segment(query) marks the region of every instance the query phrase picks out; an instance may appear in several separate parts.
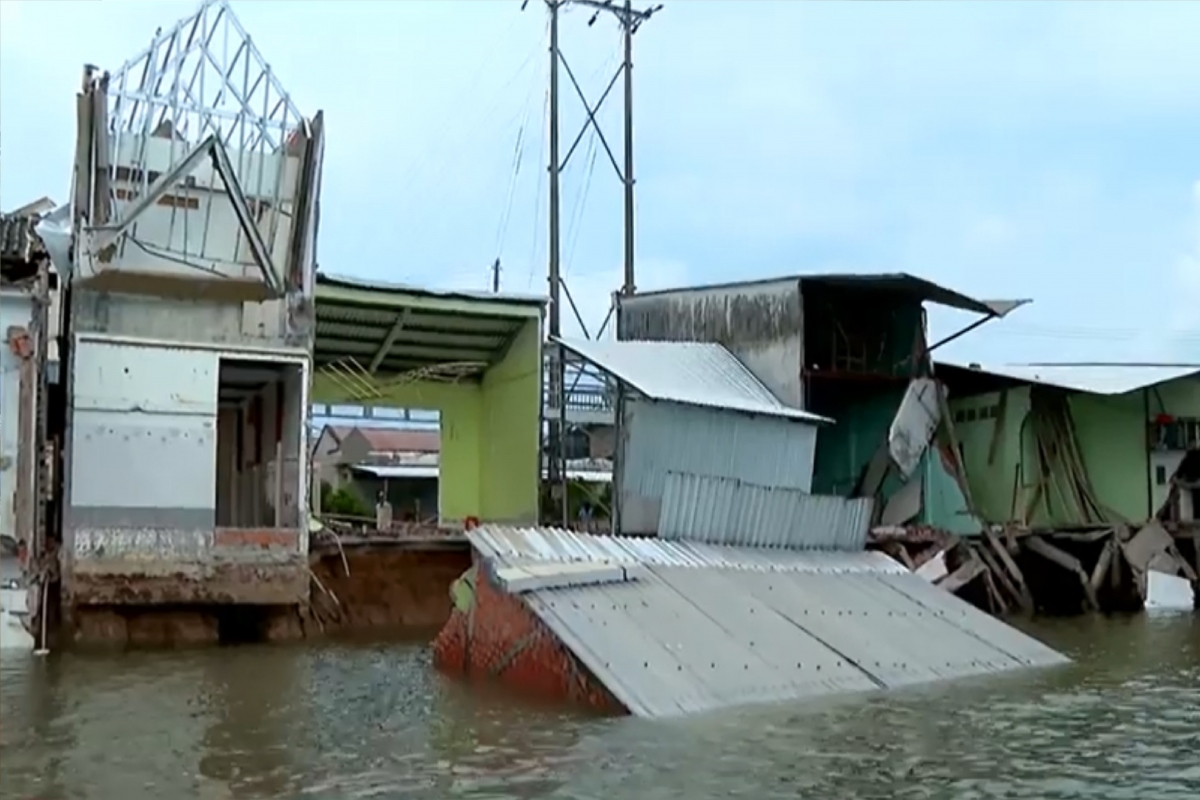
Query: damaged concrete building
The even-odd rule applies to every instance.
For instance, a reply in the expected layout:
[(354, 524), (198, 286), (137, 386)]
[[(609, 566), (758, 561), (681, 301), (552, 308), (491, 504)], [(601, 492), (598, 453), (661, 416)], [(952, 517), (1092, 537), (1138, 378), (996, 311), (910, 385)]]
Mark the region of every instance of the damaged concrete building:
[[(797, 700), (1066, 662), (1064, 657), (944, 591), (885, 555), (865, 550), (876, 499), (818, 493), (814, 487), (821, 438), (843, 423), (782, 401), (729, 346), (713, 341), (593, 341), (560, 339), (553, 343), (605, 374), (617, 391), (613, 490), (615, 536), (590, 536), (557, 529), (521, 529), (487, 524), (468, 532), (475, 564), (454, 586), (455, 613), (434, 643), (435, 663), (449, 674), (498, 678), (521, 692), (581, 703), (606, 712), (658, 717), (704, 712), (734, 705)], [(902, 448), (892, 443), (898, 462), (914, 460), (912, 439)]]
[[(1039, 605), (1050, 604), (1060, 610), (1135, 607), (1145, 600), (1148, 570), (1196, 581), (1200, 570), (1200, 522), (1197, 518), (1197, 463), (1200, 459), (1200, 366), (1102, 365), (979, 366), (938, 362), (937, 373), (950, 389), (950, 405), (975, 512), (985, 525), (1008, 529), (1019, 546), (1011, 549)], [(1013, 569), (996, 563), (996, 571), (1014, 581)]]
[[(838, 420), (817, 438), (811, 491), (822, 494), (876, 498), (875, 523), (897, 518), (966, 533), (979, 529), (968, 511), (967, 488), (955, 455), (953, 423), (944, 413), (946, 393), (933, 376), (931, 352), (988, 320), (999, 319), (1027, 301), (981, 301), (908, 274), (833, 274), (791, 276), (770, 280), (653, 292), (617, 298), (617, 333), (620, 340), (700, 341), (724, 344), (782, 403)], [(975, 323), (941, 342), (928, 343), (924, 304), (928, 302), (980, 315)]]
[(130, 609), (160, 606), (296, 606), (308, 602), (307, 429), (318, 208), (323, 147), (322, 116), (307, 117), (298, 110), (224, 0), (209, 0), (194, 15), (158, 32), (145, 50), (111, 73), (88, 65), (77, 98), (78, 131), (71, 202), (37, 229), (51, 248), (64, 285), (63, 361), (66, 402), (50, 426), (62, 434), (61, 476), (53, 491), (62, 522), (50, 532), (62, 545), (61, 601), (68, 636), (88, 638), (88, 617), (104, 616), (101, 628), (124, 623)]

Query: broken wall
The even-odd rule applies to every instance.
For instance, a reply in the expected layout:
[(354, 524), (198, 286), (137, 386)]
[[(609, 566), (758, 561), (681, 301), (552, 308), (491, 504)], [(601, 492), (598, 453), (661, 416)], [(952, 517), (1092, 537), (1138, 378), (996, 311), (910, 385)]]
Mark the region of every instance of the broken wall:
[(804, 408), (805, 399), (801, 374), (804, 362), (804, 314), (799, 280), (783, 279), (708, 288), (687, 289), (617, 297), (617, 339), (625, 340), (716, 342), (726, 347), (783, 403), (796, 408)]

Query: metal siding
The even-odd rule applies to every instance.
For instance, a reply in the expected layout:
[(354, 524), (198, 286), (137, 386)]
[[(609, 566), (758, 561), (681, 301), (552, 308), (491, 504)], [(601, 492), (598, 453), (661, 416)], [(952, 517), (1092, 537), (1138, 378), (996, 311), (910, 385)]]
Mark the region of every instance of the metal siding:
[[(531, 609), (633, 714), (648, 717), (671, 717), (742, 705), (777, 702), (903, 686), (1010, 670), (1021, 666), (1064, 663), (1067, 659), (1045, 648), (1035, 659), (1016, 659), (1003, 648), (973, 634), (941, 612), (914, 601), (884, 581), (923, 582), (918, 576), (886, 576), (877, 574), (829, 575), (799, 572), (755, 572), (733, 569), (656, 566), (646, 568), (639, 579), (622, 583), (536, 590), (524, 595)], [(963, 616), (987, 616), (952, 597), (969, 610)]]
[(873, 501), (869, 498), (852, 499), (834, 496), (813, 495), (803, 491), (687, 472), (667, 472), (657, 536), (662, 539), (695, 541), (716, 544), (754, 547), (859, 551), (864, 549), (873, 511)]
[(832, 422), (826, 418), (783, 403), (732, 353), (721, 344), (697, 342), (611, 341), (560, 339), (561, 345), (651, 399), (695, 406), (798, 419), (816, 423)]
[(1036, 639), (976, 608), (948, 592), (933, 585), (920, 576), (909, 573), (879, 576), (879, 581), (912, 600), (947, 622), (958, 627), (979, 640), (988, 643), (1020, 664), (1027, 666), (1039, 666), (1065, 663), (1067, 659)]
[(134, 346), (82, 340), (76, 342), (72, 411), (71, 498), (72, 517), (77, 527), (154, 527), (187, 528), (210, 527), (215, 523), (217, 370), (218, 354), (213, 351)]
[(816, 426), (791, 420), (628, 398), (624, 404), (624, 431), (622, 468), (618, 477), (621, 507), (621, 532), (627, 534), (654, 534), (658, 529), (667, 472), (695, 470), (701, 464), (707, 476), (730, 478), (763, 485), (810, 491), (816, 443)]
[[(20, 362), (8, 347), (6, 337), (0, 348), (0, 533), (16, 536), (15, 508), (20, 430), (19, 426)], [(31, 322), (33, 310), (32, 298), (28, 293), (6, 292), (0, 295), (0, 332), (7, 336), (7, 328), (11, 326), (28, 326)]]
[(1066, 663), (1067, 658), (922, 579), (882, 554), (773, 550), (581, 534), (553, 529), (521, 529), (489, 526), (466, 532), (481, 557), (500, 566), (516, 563), (568, 562), (637, 567), (623, 583), (537, 589), (521, 595), (532, 610), (635, 716), (668, 717), (738, 705), (773, 702), (900, 686), (971, 675)]
[(839, 574), (863, 572), (894, 574), (908, 574), (908, 569), (883, 553), (875, 552), (846, 553), (842, 552), (769, 550), (756, 548), (721, 546), (689, 542), (664, 541), (660, 539), (586, 534), (554, 528), (518, 528), (489, 525), (466, 531), (466, 535), (474, 548), (484, 557), (512, 564), (528, 563), (591, 562), (620, 564), (701, 568), (724, 568), (753, 571), (796, 571), (820, 574)]

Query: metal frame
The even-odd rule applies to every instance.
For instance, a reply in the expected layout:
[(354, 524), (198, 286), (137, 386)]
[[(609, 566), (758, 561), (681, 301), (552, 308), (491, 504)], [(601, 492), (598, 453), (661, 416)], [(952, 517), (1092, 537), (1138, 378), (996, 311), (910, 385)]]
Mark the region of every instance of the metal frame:
[[(278, 297), (285, 277), (274, 272), (268, 243), (275, 235), (278, 217), (263, 219), (270, 232), (260, 230), (253, 208), (280, 208), (296, 199), (283, 188), (284, 165), (266, 177), (260, 160), (255, 185), (241, 185), (236, 176), (247, 176), (256, 159), (283, 152), (312, 138), (314, 128), (300, 113), (225, 0), (204, 0), (196, 12), (167, 29), (158, 31), (148, 47), (110, 74), (85, 66), (84, 91), (80, 98), (80, 144), (77, 150), (76, 215), (86, 214), (85, 226), (95, 225), (99, 235), (87, 251), (93, 256), (125, 236), (136, 240), (138, 215), (185, 179), (205, 154), (211, 154), (216, 174), (207, 186), (183, 189), (229, 196), (254, 259), (267, 277), (267, 284)], [(115, 200), (110, 190), (120, 170), (132, 172), (138, 198), (114, 225), (107, 215)], [(156, 178), (146, 164), (148, 141), (156, 135), (170, 140), (170, 167)], [(116, 165), (125, 138), (140, 138), (133, 164)], [(182, 252), (184, 264), (203, 259), (210, 220), (206, 211), (199, 253)], [(173, 237), (178, 209), (172, 204), (170, 228)], [(303, 225), (307, 214), (297, 215), (295, 225)], [(92, 142), (92, 153), (85, 152), (85, 140)], [(203, 144), (189, 149), (186, 140)], [(181, 254), (167, 250), (171, 259)], [(305, 158), (305, 151), (290, 153)]]
[[(646, 9), (635, 9), (630, 0), (543, 0), (550, 16), (549, 33), (549, 215), (548, 280), (551, 299), (548, 332), (552, 339), (561, 335), (561, 297), (565, 297), (586, 337), (591, 338), (561, 272), (560, 175), (590, 127), (595, 132), (624, 190), (624, 276), (620, 294), (633, 294), (635, 290), (633, 122), (632, 79), (632, 36), (642, 25), (664, 7), (660, 4)], [(559, 44), (559, 11), (572, 4), (593, 10), (587, 26), (594, 25), (601, 13), (611, 13), (623, 29), (623, 61), (596, 102), (591, 104), (575, 76)], [(547, 478), (561, 499), (561, 522), (565, 528), (569, 523), (568, 515), (565, 442), (566, 438), (567, 360), (557, 345), (549, 348), (549, 394), (558, 413), (550, 421)], [(588, 117), (560, 160), (559, 100), (559, 65), (563, 67)], [(595, 116), (621, 76), (623, 80), (624, 118), (624, 166), (620, 166)], [(613, 313), (611, 307), (597, 335), (601, 337)], [(572, 388), (581, 378), (577, 372)]]

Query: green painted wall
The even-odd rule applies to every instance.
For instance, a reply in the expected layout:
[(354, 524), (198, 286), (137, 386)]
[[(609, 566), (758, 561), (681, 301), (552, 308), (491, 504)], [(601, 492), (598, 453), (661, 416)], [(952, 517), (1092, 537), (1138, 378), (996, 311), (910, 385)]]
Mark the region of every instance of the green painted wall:
[[(527, 322), (500, 363), (488, 370), (481, 383), (414, 382), (388, 387), (385, 396), (374, 401), (374, 405), (437, 410), (440, 414), (441, 442), (439, 496), (440, 515), (444, 524), (459, 524), (469, 515), (484, 521), (536, 524), (538, 516), (541, 378), (540, 320)], [(312, 398), (314, 403), (358, 403), (320, 372), (314, 376)]]
[[(1152, 471), (1146, 444), (1146, 424), (1159, 412), (1180, 416), (1200, 416), (1200, 380), (1189, 379), (1168, 383), (1152, 389), (1116, 396), (1075, 393), (1068, 399), (1081, 455), (1098, 499), (1117, 516), (1135, 522), (1146, 519), (1159, 504), (1148, 501), (1148, 478)], [(950, 400), (950, 404), (963, 453), (973, 499), (987, 521), (1002, 522), (1019, 518), (1039, 480), (1032, 431), (1021, 429), (1029, 409), (1029, 387), (1009, 390), (1003, 428), (995, 459), (989, 463), (988, 454), (998, 419), (985, 412), (999, 407), (1000, 393)], [(1037, 526), (1076, 524), (1080, 521), (1055, 495), (1050, 514), (1039, 501), (1029, 522)], [(1018, 464), (1023, 464), (1023, 478), (1017, 486), (1017, 513), (1011, 511)], [(1149, 417), (1145, 406), (1149, 398)]]
[[(439, 491), (440, 518), (447, 523), (459, 523), (468, 515), (482, 518), (481, 487), (481, 456), (483, 389), (478, 383), (412, 382), (388, 387), (384, 396), (373, 401), (374, 405), (398, 408), (415, 408), (437, 410), (440, 414), (441, 445)], [(326, 376), (318, 373), (314, 377), (312, 397), (314, 403), (359, 403), (359, 399), (351, 397)]]
[[(1002, 393), (993, 393), (949, 400), (955, 431), (961, 450), (973, 502), (985, 521), (1002, 522), (1012, 518), (1014, 487), (1018, 482), (1017, 468), (1021, 458), (1020, 429), (1029, 409), (1028, 387), (1021, 387)], [(993, 451), (992, 442), (998, 431), (1000, 438)]]
[(481, 500), (481, 519), (533, 525), (538, 521), (540, 428), (541, 418), (541, 364), (540, 327), (537, 321), (529, 321), (515, 338), (504, 359), (487, 372), (482, 382)]

